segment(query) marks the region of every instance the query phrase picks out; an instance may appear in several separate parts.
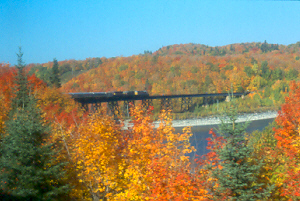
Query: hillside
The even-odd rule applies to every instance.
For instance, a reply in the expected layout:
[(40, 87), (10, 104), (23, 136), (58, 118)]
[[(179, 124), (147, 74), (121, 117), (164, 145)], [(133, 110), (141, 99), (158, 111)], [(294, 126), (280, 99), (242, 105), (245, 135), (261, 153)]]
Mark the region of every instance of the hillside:
[[(59, 62), (61, 75), (63, 79), (62, 92), (84, 92), (146, 90), (151, 94), (180, 94), (203, 93), (214, 93), (227, 92), (232, 89), (235, 92), (242, 92), (247, 90), (255, 92), (251, 97), (255, 99), (262, 106), (276, 106), (283, 102), (284, 95), (289, 89), (289, 83), (293, 80), (298, 80), (298, 73), (300, 69), (300, 42), (287, 46), (283, 45), (263, 43), (249, 43), (233, 44), (220, 47), (210, 47), (205, 45), (195, 44), (188, 44), (172, 45), (161, 48), (154, 53), (147, 51), (143, 54), (126, 57), (102, 58), (91, 58), (81, 61), (71, 60)], [(36, 65), (30, 65), (30, 72), (35, 74), (47, 82), (47, 73), (53, 64), (50, 62), (46, 64)]]
[[(239, 91), (248, 90), (255, 91), (263, 87), (274, 85), (279, 80), (282, 82), (295, 79), (299, 69), (300, 43), (289, 46), (268, 45), (264, 52), (262, 51), (264, 43), (250, 43), (248, 44), (235, 44), (222, 47), (209, 47), (201, 45), (185, 44), (187, 45), (176, 45), (164, 47), (152, 54), (135, 55), (130, 57), (101, 58), (101, 64), (96, 68), (75, 77), (62, 86), (62, 90), (68, 92), (91, 91), (140, 90), (147, 90), (151, 94), (199, 93), (214, 92), (226, 92), (233, 86), (234, 91)], [(81, 70), (86, 70), (85, 63), (77, 66), (82, 66)], [(223, 52), (216, 56), (216, 51)]]

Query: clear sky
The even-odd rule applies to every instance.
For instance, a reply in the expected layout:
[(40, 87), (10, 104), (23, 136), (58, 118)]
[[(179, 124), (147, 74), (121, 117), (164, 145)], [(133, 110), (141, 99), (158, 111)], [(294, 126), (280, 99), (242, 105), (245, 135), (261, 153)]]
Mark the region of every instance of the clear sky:
[(300, 41), (300, 2), (294, 1), (256, 1), (238, 0), (234, 1), (190, 0), (161, 0), (131, 1), (123, 0), (117, 1), (108, 0), (0, 0), (0, 62), (8, 62), (12, 65), (17, 63), (16, 53), (21, 45), (24, 53), (23, 59), (27, 63), (43, 63), (51, 61), (55, 58), (60, 61), (70, 59), (82, 60), (91, 57), (106, 57), (138, 55), (146, 50), (155, 51), (163, 46), (175, 44), (196, 43), (212, 46), (220, 46), (234, 43), (249, 42), (262, 42), (266, 39), (268, 43), (282, 44), (286, 45)]

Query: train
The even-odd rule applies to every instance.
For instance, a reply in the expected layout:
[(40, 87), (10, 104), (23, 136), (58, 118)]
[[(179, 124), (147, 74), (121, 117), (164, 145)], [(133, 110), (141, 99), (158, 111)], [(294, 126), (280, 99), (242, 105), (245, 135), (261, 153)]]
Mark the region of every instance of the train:
[(149, 96), (149, 95), (147, 91), (125, 91), (124, 90), (123, 95), (128, 96), (138, 96), (136, 95), (143, 96)]
[(149, 96), (148, 92), (146, 91), (117, 91), (113, 92), (110, 92), (114, 95), (112, 96), (127, 97), (141, 96), (145, 97)]
[(86, 92), (72, 93), (68, 93), (74, 98), (93, 98), (117, 97), (132, 97), (136, 96), (143, 97), (148, 97), (149, 95), (147, 91), (114, 91), (112, 92)]

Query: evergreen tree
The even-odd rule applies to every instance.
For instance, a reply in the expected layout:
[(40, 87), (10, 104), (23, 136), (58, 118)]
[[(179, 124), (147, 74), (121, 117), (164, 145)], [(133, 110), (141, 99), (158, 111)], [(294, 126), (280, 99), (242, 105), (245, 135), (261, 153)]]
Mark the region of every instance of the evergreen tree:
[(14, 111), (19, 107), (26, 107), (29, 101), (29, 94), (28, 81), (24, 71), (25, 65), (22, 59), (23, 55), (23, 54), (20, 47), (19, 50), (19, 54), (17, 54), (18, 58), (18, 65), (16, 66), (17, 70), (17, 74), (15, 79), (16, 87), (14, 90), (15, 92), (16, 97), (13, 99), (12, 100), (12, 111)]
[(268, 63), (267, 61), (263, 61), (261, 64), (261, 77), (262, 77), (267, 80), (270, 78), (271, 74), (271, 72), (269, 68)]
[(215, 194), (217, 199), (223, 199), (225, 195), (229, 201), (230, 200), (242, 201), (259, 200), (270, 197), (269, 189), (262, 189), (264, 184), (259, 183), (257, 176), (263, 165), (262, 161), (251, 161), (249, 160), (254, 151), (253, 147), (248, 145), (248, 141), (245, 135), (245, 131), (248, 124), (236, 123), (237, 117), (235, 110), (231, 108), (231, 110), (227, 114), (226, 122), (224, 119), (219, 129), (220, 134), (225, 140), (225, 144), (217, 150), (217, 153), (221, 162), (222, 168), (217, 168), (213, 170), (213, 175), (217, 180), (216, 190)]
[(59, 163), (54, 160), (57, 155), (58, 144), (48, 143), (49, 132), (50, 130), (43, 120), (40, 112), (36, 105), (36, 100), (29, 92), (27, 76), (24, 72), (24, 64), (22, 60), (22, 53), (20, 48), (18, 56), (18, 60), (16, 82), (15, 96), (12, 101), (12, 109), (9, 115), (9, 119), (6, 123), (6, 133), (1, 142), (0, 175), (0, 189), (6, 194), (12, 196), (21, 198), (21, 200), (60, 200), (57, 198), (63, 198), (68, 193), (69, 187), (63, 182), (64, 172), (62, 171), (63, 163)]
[(269, 50), (268, 43), (267, 44), (266, 39), (263, 44), (261, 46), (261, 48), (260, 48), (263, 53), (267, 52)]
[(253, 69), (249, 66), (245, 66), (244, 68), (244, 72), (248, 75), (247, 76), (251, 78), (253, 74), (254, 75), (255, 74), (254, 70), (251, 70)]
[(51, 80), (51, 85), (56, 87), (59, 88), (61, 87), (61, 84), (59, 72), (59, 68), (58, 68), (59, 66), (57, 61), (54, 57), (53, 61), (53, 65), (51, 71), (50, 82)]

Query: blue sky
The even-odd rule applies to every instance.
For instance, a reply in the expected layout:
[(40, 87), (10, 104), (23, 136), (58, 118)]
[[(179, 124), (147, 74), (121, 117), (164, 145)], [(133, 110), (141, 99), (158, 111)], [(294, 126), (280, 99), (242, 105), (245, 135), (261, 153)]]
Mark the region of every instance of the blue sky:
[(55, 58), (60, 61), (70, 59), (82, 60), (91, 57), (106, 57), (138, 55), (146, 50), (155, 51), (163, 46), (175, 44), (196, 43), (212, 46), (220, 46), (234, 43), (249, 42), (262, 42), (266, 39), (268, 43), (282, 44), (286, 45), (300, 41), (300, 2), (294, 1), (250, 1), (242, 0), (230, 1), (226, 0), (222, 1), (190, 1), (186, 0), (130, 1), (123, 0), (117, 1), (112, 0), (108, 1), (94, 0), (83, 1), (77, 0), (53, 0), (49, 1), (39, 0), (0, 0), (0, 62), (8, 62), (12, 65), (17, 63), (16, 53), (21, 45), (24, 53), (23, 59), (27, 63), (43, 63), (51, 61)]

